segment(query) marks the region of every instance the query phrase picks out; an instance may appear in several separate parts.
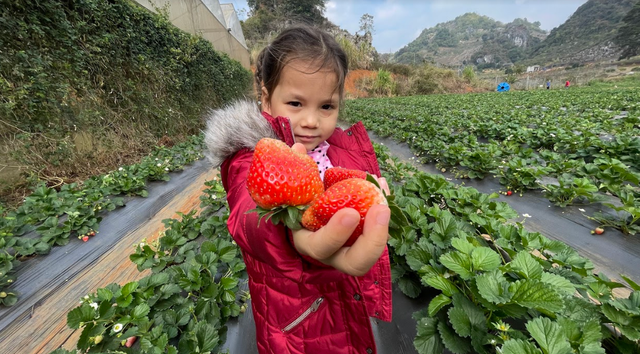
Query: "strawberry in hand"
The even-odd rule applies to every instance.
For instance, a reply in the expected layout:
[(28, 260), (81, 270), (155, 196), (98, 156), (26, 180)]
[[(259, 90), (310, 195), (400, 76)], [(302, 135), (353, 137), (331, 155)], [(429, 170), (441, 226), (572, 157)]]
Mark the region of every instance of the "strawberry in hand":
[(345, 208), (354, 208), (360, 215), (360, 222), (344, 245), (349, 246), (353, 245), (357, 239), (362, 233), (366, 214), (373, 205), (379, 204), (388, 205), (391, 210), (391, 228), (400, 231), (402, 227), (408, 224), (406, 217), (398, 206), (393, 201), (393, 195), (385, 196), (375, 178), (371, 175), (367, 175), (366, 180), (358, 177), (345, 179), (338, 182), (332, 185), (321, 195), (312, 204), (304, 213), (302, 219), (302, 225), (311, 231), (315, 231), (326, 225), (334, 214), (339, 210)]
[(256, 202), (257, 208), (249, 212), (258, 212), (260, 220), (265, 216), (276, 224), (281, 222), (291, 229), (299, 229), (301, 216), (305, 208), (324, 191), (323, 184), (315, 162), (307, 154), (292, 150), (284, 142), (274, 139), (264, 138), (259, 141), (255, 148), (247, 179), (247, 188), (252, 199)]
[(334, 184), (343, 180), (351, 178), (355, 178), (366, 179), (367, 173), (363, 171), (359, 170), (355, 170), (338, 167), (332, 167), (325, 171), (324, 178), (324, 189), (326, 190), (330, 188)]

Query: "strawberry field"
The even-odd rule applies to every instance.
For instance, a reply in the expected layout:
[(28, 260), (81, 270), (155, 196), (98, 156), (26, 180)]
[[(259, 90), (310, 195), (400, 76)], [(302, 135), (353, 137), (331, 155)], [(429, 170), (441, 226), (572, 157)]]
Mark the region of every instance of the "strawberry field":
[[(542, 353), (547, 354), (638, 353), (640, 337), (640, 280), (621, 273), (618, 281), (595, 269), (593, 262), (567, 244), (530, 230), (515, 210), (504, 201), (509, 190), (512, 198), (540, 191), (560, 208), (583, 202), (603, 207), (600, 213), (582, 212), (584, 218), (637, 238), (639, 212), (639, 113), (636, 90), (602, 91), (571, 91), (435, 96), (347, 101), (344, 116), (364, 121), (368, 129), (410, 145), (416, 161), (434, 165), (460, 178), (500, 180), (505, 197), (456, 184), (439, 175), (420, 172), (410, 162), (397, 159), (384, 145), (375, 145), (383, 175), (390, 181), (394, 199), (410, 223), (402, 228), (394, 227), (389, 244), (395, 289), (418, 305), (410, 326), (413, 353)], [(136, 243), (126, 266), (142, 272), (137, 280), (93, 288), (84, 297), (71, 299), (66, 319), (59, 319), (76, 332), (73, 349), (56, 349), (55, 354), (95, 352), (144, 353), (224, 353), (228, 325), (248, 313), (250, 298), (241, 288), (246, 276), (238, 247), (232, 241), (226, 227), (228, 211), (219, 179), (206, 182), (200, 201), (200, 212), (192, 211), (164, 221), (165, 228), (158, 239)], [(27, 300), (14, 288), (23, 283), (30, 266), (51, 251), (83, 243), (82, 236), (100, 231), (89, 238), (88, 245), (106, 235), (100, 224), (134, 195), (147, 196), (148, 181), (169, 179), (168, 172), (178, 170), (200, 157), (201, 139), (196, 137), (189, 144), (159, 151), (139, 164), (125, 167), (83, 183), (56, 190), (40, 185), (18, 210), (3, 210), (2, 227), (3, 254), (2, 316), (21, 317), (9, 311)], [(2, 321), (0, 348), (9, 347), (14, 327)], [(56, 291), (70, 291), (61, 285)]]
[(573, 204), (602, 203), (603, 211), (586, 216), (606, 227), (616, 228), (627, 234), (640, 233), (640, 127), (640, 89), (599, 90), (587, 89), (456, 95), (421, 96), (384, 99), (365, 99), (348, 101), (343, 116), (354, 122), (362, 119), (369, 130), (380, 136), (406, 143), (412, 150), (417, 162), (435, 164), (440, 171), (453, 173), (456, 177), (473, 179), (496, 178), (504, 187), (504, 193), (524, 193), (528, 190), (541, 189), (550, 202), (561, 207)]

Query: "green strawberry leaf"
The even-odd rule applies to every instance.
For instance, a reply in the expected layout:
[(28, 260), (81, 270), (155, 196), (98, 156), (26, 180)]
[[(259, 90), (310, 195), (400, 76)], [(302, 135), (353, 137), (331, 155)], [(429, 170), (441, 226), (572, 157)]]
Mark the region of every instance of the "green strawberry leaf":
[(451, 240), (451, 244), (455, 249), (468, 255), (471, 255), (472, 251), (476, 248), (476, 246), (469, 242), (467, 239), (458, 237)]
[(531, 254), (525, 251), (520, 251), (516, 256), (509, 264), (510, 268), (517, 273), (527, 279), (538, 279), (542, 276), (543, 268), (533, 257)]
[(410, 278), (404, 278), (404, 277), (399, 280), (398, 285), (401, 291), (407, 296), (411, 298), (417, 298), (420, 294), (422, 289), (421, 288), (419, 283), (418, 283), (414, 280)]
[(486, 319), (482, 310), (477, 307), (470, 300), (460, 293), (453, 294), (453, 307), (450, 308), (448, 312), (449, 320), (453, 328), (457, 334), (463, 337), (469, 337), (475, 331), (486, 331)]
[(538, 317), (527, 322), (526, 328), (545, 354), (570, 354), (573, 352), (570, 344), (564, 336), (560, 327), (557, 323), (546, 317)]
[(501, 348), (502, 354), (542, 354), (544, 353), (533, 344), (529, 342), (518, 339), (510, 339), (505, 342)]
[(282, 224), (292, 230), (298, 230), (302, 228), (301, 222), (302, 216), (307, 207), (308, 206), (281, 206), (271, 209), (266, 209), (259, 207), (257, 207), (246, 212), (246, 214), (257, 212), (258, 216), (258, 228), (263, 218), (264, 218), (266, 222), (270, 221), (275, 225)]
[(477, 271), (480, 270), (488, 271), (493, 270), (499, 267), (502, 263), (500, 255), (490, 248), (486, 247), (478, 247), (473, 250), (471, 254), (471, 258), (473, 269)]
[(472, 263), (471, 258), (467, 255), (458, 251), (450, 252), (443, 255), (439, 258), (440, 263), (449, 269), (459, 274), (462, 279), (468, 280), (472, 278), (475, 274), (472, 270)]
[(613, 306), (606, 303), (601, 306), (602, 313), (612, 322), (617, 325), (630, 325), (632, 322), (632, 318), (626, 313), (622, 311), (617, 309)]
[(428, 313), (430, 317), (435, 317), (436, 314), (444, 307), (450, 304), (451, 302), (451, 298), (443, 294), (439, 294), (430, 301), (428, 308)]
[(197, 339), (198, 347), (202, 353), (209, 352), (213, 350), (219, 343), (220, 339), (218, 333), (213, 325), (209, 324), (204, 321), (199, 321), (195, 326), (194, 331)]
[(509, 290), (509, 285), (502, 272), (496, 269), (496, 270), (479, 275), (475, 278), (478, 291), (483, 298), (495, 304), (504, 304), (510, 301), (512, 295)]
[(459, 291), (455, 285), (449, 280), (440, 275), (437, 276), (429, 275), (421, 277), (421, 281), (427, 285), (442, 291), (446, 296), (451, 296)]
[(629, 285), (634, 291), (640, 291), (640, 285), (639, 285), (629, 278), (627, 276), (621, 275), (621, 276)]
[(520, 280), (510, 284), (509, 291), (513, 294), (511, 301), (525, 307), (547, 312), (558, 312), (563, 308), (564, 304), (561, 297), (551, 286), (536, 280)]
[(582, 325), (580, 329), (581, 335), (580, 341), (581, 345), (581, 353), (598, 354), (605, 354), (605, 350), (602, 347), (601, 342), (603, 338), (603, 334), (600, 322), (594, 319)]
[(542, 282), (550, 285), (554, 288), (567, 295), (571, 295), (575, 293), (576, 287), (567, 279), (559, 275), (550, 273), (544, 272), (540, 279)]
[(67, 314), (67, 325), (73, 329), (77, 329), (81, 327), (81, 324), (93, 321), (95, 317), (95, 311), (88, 303), (83, 303), (83, 304), (75, 308)]
[(471, 345), (469, 340), (461, 337), (456, 334), (455, 331), (444, 322), (440, 320), (437, 325), (438, 330), (440, 334), (442, 341), (447, 349), (456, 354), (464, 354), (468, 353), (471, 349)]
[(444, 349), (443, 344), (437, 330), (438, 319), (425, 317), (418, 321), (417, 328), (417, 333), (414, 342), (414, 346), (419, 354), (425, 354), (442, 353)]
[(432, 258), (432, 256), (435, 252), (435, 248), (426, 238), (422, 238), (407, 252), (406, 257), (407, 264), (411, 269), (415, 271), (419, 271), (423, 266), (427, 265)]

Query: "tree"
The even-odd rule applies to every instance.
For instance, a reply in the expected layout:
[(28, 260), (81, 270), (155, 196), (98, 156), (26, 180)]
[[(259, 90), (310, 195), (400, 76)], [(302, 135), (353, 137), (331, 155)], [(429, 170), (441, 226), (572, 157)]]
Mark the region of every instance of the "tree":
[(462, 74), (463, 78), (469, 83), (471, 83), (474, 81), (475, 81), (476, 76), (472, 66), (467, 66), (463, 69)]
[(513, 68), (513, 72), (517, 75), (523, 74), (526, 70), (526, 68), (522, 65), (514, 65)]
[(614, 42), (620, 46), (623, 50), (620, 59), (623, 59), (638, 55), (640, 54), (640, 1), (638, 1), (630, 11), (625, 16), (622, 20), (623, 25), (619, 28), (617, 36), (614, 38)]
[(364, 35), (370, 35), (374, 33), (374, 29), (373, 16), (367, 13), (364, 13), (360, 19), (360, 27), (358, 32), (361, 32), (363, 36)]
[(326, 0), (247, 0), (247, 4), (251, 11), (252, 16), (259, 14), (262, 11), (276, 16), (276, 17), (289, 19), (295, 21), (305, 22), (311, 24), (322, 24), (325, 22), (324, 13)]

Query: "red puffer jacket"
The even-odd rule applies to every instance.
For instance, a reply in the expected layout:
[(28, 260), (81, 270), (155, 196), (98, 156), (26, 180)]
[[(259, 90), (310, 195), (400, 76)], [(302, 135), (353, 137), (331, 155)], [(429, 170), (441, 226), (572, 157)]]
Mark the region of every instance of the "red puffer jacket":
[[(249, 146), (254, 147), (255, 143), (248, 141), (237, 131), (228, 128), (234, 137), (223, 137), (217, 123), (234, 121), (238, 123), (246, 122), (257, 123), (247, 117), (233, 119), (239, 115), (256, 115), (255, 107), (238, 108), (237, 104), (221, 112), (216, 112), (209, 118), (206, 139), (214, 165), (235, 149), (228, 149), (223, 153), (219, 153), (214, 145), (222, 141), (234, 144), (234, 139), (243, 141), (244, 147), (224, 159), (220, 170), (230, 209), (228, 228), (241, 249), (248, 270), (253, 313), (255, 318), (259, 352), (280, 354), (291, 353), (376, 353), (374, 338), (369, 319), (370, 315), (386, 322), (391, 320), (391, 285), (389, 257), (387, 250), (368, 273), (361, 277), (349, 276), (334, 269), (305, 260), (295, 249), (291, 241), (290, 232), (282, 226), (262, 221), (259, 228), (256, 213), (245, 213), (256, 207), (246, 188), (246, 179), (253, 152)], [(328, 157), (334, 166), (363, 170), (379, 176), (380, 172), (372, 145), (361, 122), (345, 131), (337, 128), (329, 140)], [(261, 136), (255, 130), (266, 129), (291, 146), (293, 139), (288, 119), (280, 117), (273, 118), (264, 113), (259, 129), (253, 128), (246, 134), (252, 134), (254, 140)]]

